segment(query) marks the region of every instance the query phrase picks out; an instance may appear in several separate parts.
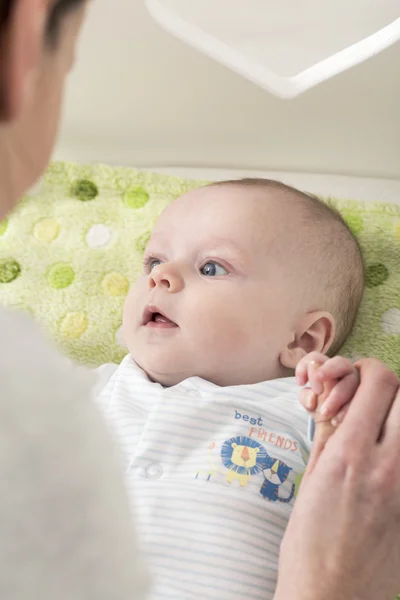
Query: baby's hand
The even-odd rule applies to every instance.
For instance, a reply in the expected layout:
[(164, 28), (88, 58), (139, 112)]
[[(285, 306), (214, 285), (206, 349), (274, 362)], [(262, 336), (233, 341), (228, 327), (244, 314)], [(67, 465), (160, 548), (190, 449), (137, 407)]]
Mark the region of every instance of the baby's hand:
[(298, 364), (296, 370), (296, 380), (299, 386), (303, 386), (309, 383), (311, 387), (301, 390), (300, 401), (309, 412), (316, 413), (318, 422), (325, 422), (330, 421), (335, 428), (343, 419), (351, 401), (359, 385), (359, 372), (350, 360), (340, 357), (329, 358), (319, 352), (312, 352), (305, 356)]

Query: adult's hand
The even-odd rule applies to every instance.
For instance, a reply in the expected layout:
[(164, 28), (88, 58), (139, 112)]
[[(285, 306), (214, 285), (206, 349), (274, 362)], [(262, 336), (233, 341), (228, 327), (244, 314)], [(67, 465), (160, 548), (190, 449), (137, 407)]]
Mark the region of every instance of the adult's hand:
[(360, 384), (344, 420), (319, 454), (310, 461), (311, 466), (305, 476), (282, 544), (277, 588), (274, 600), (392, 600), (400, 590), (400, 395), (398, 378), (377, 360), (367, 359), (359, 362)]

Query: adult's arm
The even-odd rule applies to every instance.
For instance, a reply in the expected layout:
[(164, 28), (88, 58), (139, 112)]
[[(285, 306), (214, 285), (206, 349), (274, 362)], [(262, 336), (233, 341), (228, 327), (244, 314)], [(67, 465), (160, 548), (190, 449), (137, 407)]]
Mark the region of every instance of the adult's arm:
[(400, 590), (400, 406), (399, 379), (377, 360), (368, 359), (359, 362), (361, 381), (344, 421), (328, 441), (319, 456), (314, 456), (310, 468), (304, 478), (281, 549), (279, 576), (275, 600), (392, 600)]
[(0, 598), (10, 600), (25, 600), (36, 598), (44, 600), (138, 600), (143, 598), (146, 583), (133, 529), (129, 506), (125, 493), (117, 454), (102, 419), (90, 398), (93, 378), (69, 365), (47, 343), (31, 320), (0, 310)]

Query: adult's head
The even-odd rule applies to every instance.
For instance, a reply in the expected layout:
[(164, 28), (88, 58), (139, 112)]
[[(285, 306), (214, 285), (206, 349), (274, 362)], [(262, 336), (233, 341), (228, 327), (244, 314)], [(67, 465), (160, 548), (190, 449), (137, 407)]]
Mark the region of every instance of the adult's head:
[(65, 79), (73, 63), (76, 42), (88, 0), (0, 0), (0, 220), (19, 198), (39, 177), (47, 165), (55, 140), (60, 115)]

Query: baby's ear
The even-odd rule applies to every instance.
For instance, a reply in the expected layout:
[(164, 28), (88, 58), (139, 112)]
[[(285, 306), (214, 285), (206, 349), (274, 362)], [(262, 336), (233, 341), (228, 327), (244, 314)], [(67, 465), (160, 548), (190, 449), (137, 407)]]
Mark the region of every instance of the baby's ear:
[(299, 319), (294, 334), (294, 338), (281, 353), (280, 357), (280, 361), (283, 367), (291, 369), (295, 369), (300, 360), (307, 354), (314, 351), (324, 353), (328, 351), (334, 339), (336, 331), (335, 319), (329, 312), (316, 311), (305, 315)]

